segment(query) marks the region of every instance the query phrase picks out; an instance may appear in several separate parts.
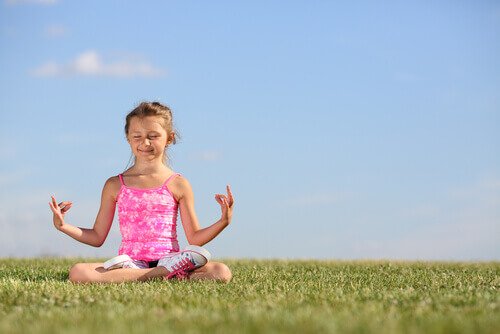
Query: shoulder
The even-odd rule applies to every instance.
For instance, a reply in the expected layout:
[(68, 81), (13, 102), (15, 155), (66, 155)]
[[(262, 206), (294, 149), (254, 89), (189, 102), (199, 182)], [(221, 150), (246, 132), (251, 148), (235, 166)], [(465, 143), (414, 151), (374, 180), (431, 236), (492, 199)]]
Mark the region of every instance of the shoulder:
[(183, 199), (187, 197), (191, 197), (192, 195), (192, 189), (191, 185), (187, 179), (183, 176), (181, 175), (176, 176), (178, 177), (173, 178), (171, 182), (169, 184), (169, 188), (177, 201), (181, 201)]
[(108, 178), (105, 183), (103, 189), (103, 195), (110, 196), (116, 199), (116, 198), (121, 187), (121, 182), (119, 178), (119, 176), (113, 176), (109, 178)]
[(119, 176), (117, 175), (118, 176), (113, 176), (108, 178), (105, 183), (104, 187), (106, 188), (107, 187), (116, 188), (120, 188), (121, 184), (121, 182)]

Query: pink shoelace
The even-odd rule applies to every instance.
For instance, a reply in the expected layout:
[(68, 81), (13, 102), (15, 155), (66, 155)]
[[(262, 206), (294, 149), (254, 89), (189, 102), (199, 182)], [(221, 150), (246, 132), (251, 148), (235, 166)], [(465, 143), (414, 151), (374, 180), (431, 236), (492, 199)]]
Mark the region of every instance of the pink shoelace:
[(189, 272), (195, 269), (194, 265), (189, 259), (185, 258), (178, 263), (173, 266), (174, 271), (173, 271), (166, 276), (166, 279), (169, 279), (176, 278), (180, 280), (187, 279), (189, 275)]

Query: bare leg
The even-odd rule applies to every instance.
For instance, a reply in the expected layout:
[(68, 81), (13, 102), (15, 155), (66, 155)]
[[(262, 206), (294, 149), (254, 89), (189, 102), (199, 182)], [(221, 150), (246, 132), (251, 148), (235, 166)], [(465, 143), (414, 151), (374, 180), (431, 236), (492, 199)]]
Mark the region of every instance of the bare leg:
[(188, 279), (195, 280), (214, 280), (222, 282), (227, 283), (231, 280), (232, 274), (229, 268), (225, 264), (217, 262), (208, 262), (207, 264), (191, 272)]
[[(166, 277), (170, 272), (162, 266), (158, 267), (145, 269), (133, 269), (125, 268), (110, 270), (103, 269), (103, 263), (77, 263), (70, 269), (69, 278), (70, 282), (87, 283), (94, 282), (111, 283), (115, 283), (135, 281), (145, 281), (153, 279)], [(222, 263), (210, 262), (204, 266), (195, 270), (189, 275), (189, 279), (197, 280), (202, 279), (216, 280), (224, 282), (229, 282), (231, 278), (231, 273), (228, 267)]]
[(77, 263), (70, 269), (69, 276), (69, 280), (73, 282), (87, 283), (90, 282), (103, 282), (116, 283), (134, 281), (145, 281), (157, 277), (165, 277), (169, 272), (164, 267), (160, 267), (144, 269), (133, 269), (125, 268), (110, 270), (105, 270), (102, 263)]

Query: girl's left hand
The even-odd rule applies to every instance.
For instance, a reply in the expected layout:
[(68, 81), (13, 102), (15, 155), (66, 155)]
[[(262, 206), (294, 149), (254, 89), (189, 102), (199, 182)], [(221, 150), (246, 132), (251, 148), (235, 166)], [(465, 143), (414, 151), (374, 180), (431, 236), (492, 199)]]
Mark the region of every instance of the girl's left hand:
[(222, 215), (221, 220), (225, 222), (228, 226), (230, 223), (232, 218), (232, 214), (234, 202), (233, 196), (229, 185), (227, 185), (227, 195), (221, 194), (216, 194), (215, 197), (216, 201), (220, 204), (222, 212)]

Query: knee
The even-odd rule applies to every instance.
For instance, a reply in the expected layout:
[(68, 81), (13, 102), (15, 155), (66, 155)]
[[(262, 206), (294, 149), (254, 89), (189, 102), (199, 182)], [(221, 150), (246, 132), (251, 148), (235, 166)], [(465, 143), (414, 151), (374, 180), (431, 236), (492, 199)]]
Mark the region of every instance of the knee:
[(222, 263), (213, 263), (214, 267), (213, 270), (217, 280), (218, 281), (225, 283), (229, 283), (230, 282), (232, 278), (232, 274), (228, 266)]
[(84, 263), (78, 263), (74, 265), (70, 268), (69, 275), (69, 281), (75, 283), (79, 283), (88, 282), (89, 280), (89, 276), (86, 269), (87, 269)]

